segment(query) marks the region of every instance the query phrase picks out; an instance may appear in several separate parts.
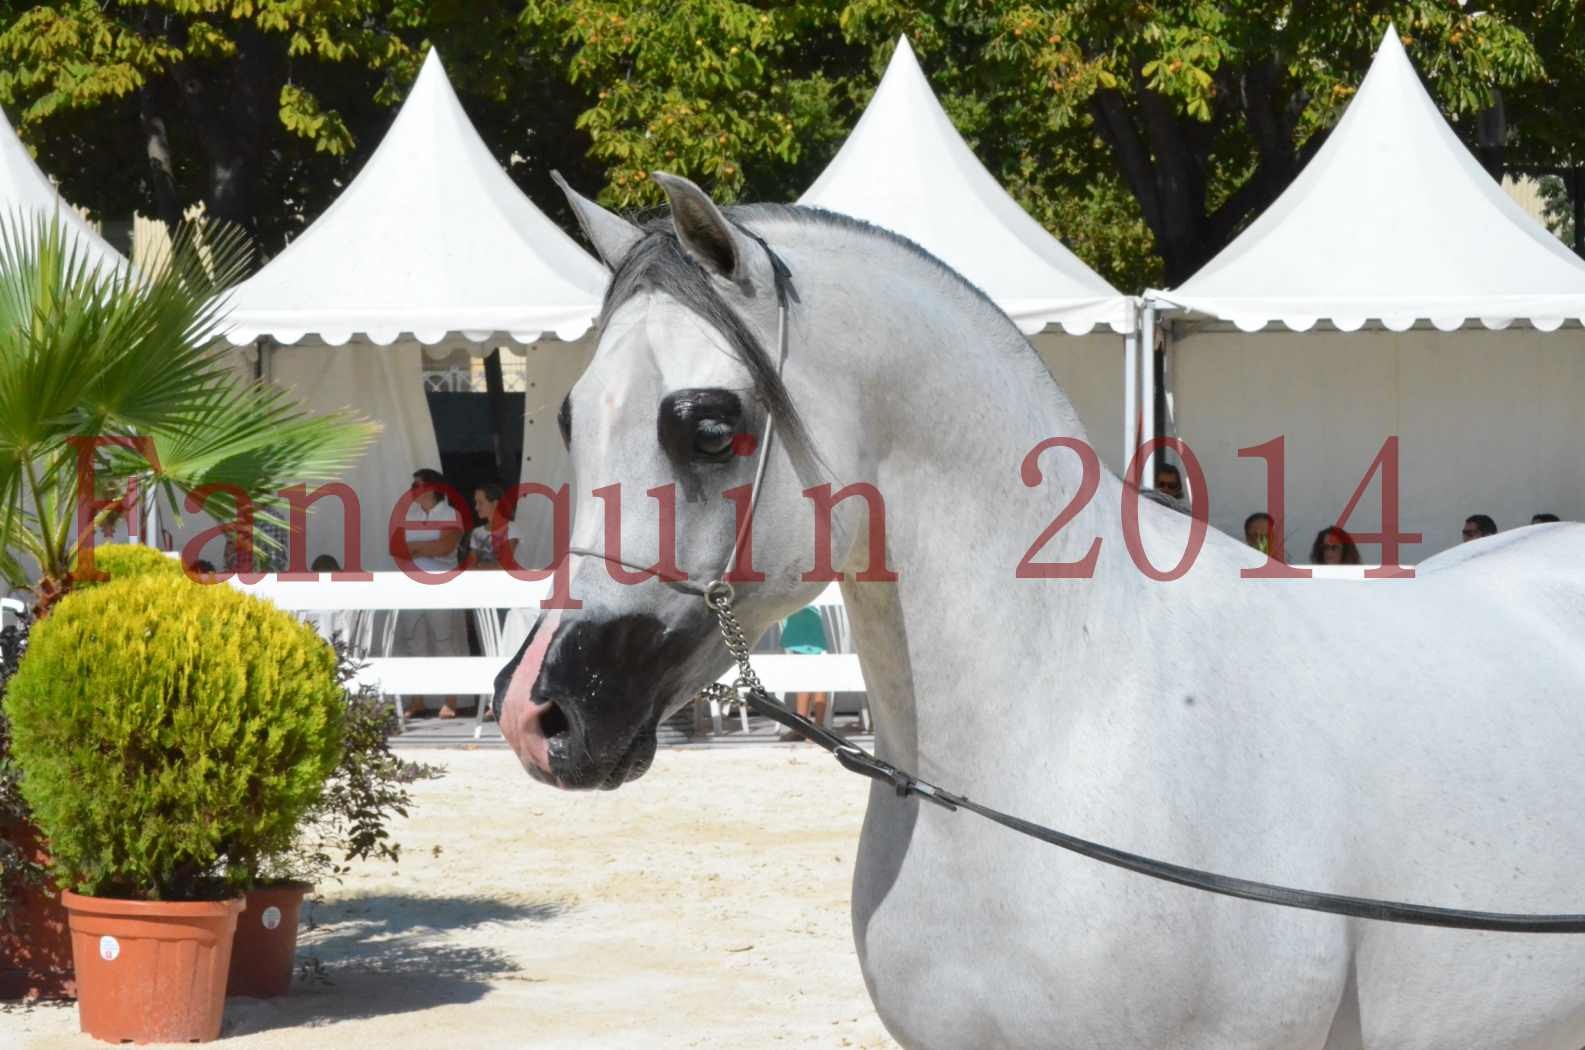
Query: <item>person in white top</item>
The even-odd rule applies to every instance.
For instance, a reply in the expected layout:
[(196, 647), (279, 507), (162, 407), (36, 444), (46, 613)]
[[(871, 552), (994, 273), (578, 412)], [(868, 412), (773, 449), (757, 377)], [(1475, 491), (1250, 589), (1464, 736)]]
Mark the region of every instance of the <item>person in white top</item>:
[(497, 515), (505, 513), (500, 506), (504, 491), (501, 485), (491, 482), (478, 485), (473, 491), (473, 503), (478, 524), (470, 534), (467, 567), (495, 569), (508, 565), (515, 565), (516, 553), (521, 540), (521, 532), (516, 523), (504, 517), (497, 521)]
[[(408, 520), (434, 522), (437, 527), (432, 529), (393, 530), (390, 540), (391, 555), (399, 559), (409, 559), (418, 570), (431, 573), (451, 571), (458, 569), (458, 547), (464, 536), (464, 523), (459, 511), (446, 502), (441, 488), (446, 482), (438, 471), (424, 468), (414, 471), (412, 487), (418, 492), (407, 514)], [(467, 637), (463, 610), (425, 610), (402, 614), (402, 651), (409, 656), (447, 656), (466, 655)], [(405, 711), (406, 717), (416, 717), (428, 710), (431, 698), (411, 697)], [(439, 718), (456, 718), (455, 696), (440, 698)]]

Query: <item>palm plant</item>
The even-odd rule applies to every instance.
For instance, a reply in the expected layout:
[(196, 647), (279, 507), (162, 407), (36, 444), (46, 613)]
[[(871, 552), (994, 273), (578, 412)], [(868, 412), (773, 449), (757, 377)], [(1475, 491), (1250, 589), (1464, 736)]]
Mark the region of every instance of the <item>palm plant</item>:
[(240, 379), (229, 360), (235, 352), (220, 340), (226, 306), (224, 290), (244, 274), (249, 257), (243, 236), (211, 225), (180, 230), (156, 265), (141, 270), (97, 264), (56, 218), (0, 217), (0, 572), (11, 586), (33, 588), (41, 613), (71, 588), (80, 545), (90, 534), (78, 521), (81, 502), (79, 456), (90, 457), (99, 493), (123, 494), (132, 486), (161, 495), (179, 513), (187, 492), (202, 493), (202, 510), (221, 521), (236, 513), (239, 494), (252, 500), (256, 519), (279, 521), (280, 489), (335, 476), (360, 455), (376, 428), (349, 412), (310, 417), (279, 389)]

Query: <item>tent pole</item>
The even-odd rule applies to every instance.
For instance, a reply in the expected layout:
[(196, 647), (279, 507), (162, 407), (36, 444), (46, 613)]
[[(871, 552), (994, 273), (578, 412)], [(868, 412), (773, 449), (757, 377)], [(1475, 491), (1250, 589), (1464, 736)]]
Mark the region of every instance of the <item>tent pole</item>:
[(1571, 172), (1569, 191), (1573, 212), (1573, 246), (1575, 253), (1585, 257), (1585, 166), (1575, 165)]
[[(1154, 302), (1147, 300), (1144, 308), (1142, 325), (1141, 384), (1139, 407), (1142, 420), (1142, 441), (1147, 444), (1156, 437), (1156, 391), (1155, 387), (1156, 335), (1156, 315)], [(1142, 463), (1140, 489), (1149, 491), (1155, 488), (1153, 462), (1155, 458), (1154, 453)]]
[(1124, 438), (1121, 448), (1121, 470), (1125, 472), (1132, 454), (1137, 447), (1139, 345), (1140, 338), (1137, 317), (1135, 330), (1124, 337), (1124, 393), (1123, 416)]
[(157, 494), (151, 478), (147, 483), (138, 486), (138, 508), (141, 518), (142, 543), (146, 546), (159, 548), (159, 522)]
[(510, 439), (501, 355), (503, 350), (497, 346), (484, 359), (487, 396), (492, 422), (493, 447), (496, 467), (496, 479), (499, 484), (510, 487), (514, 482), (510, 476), (515, 457), (510, 454)]

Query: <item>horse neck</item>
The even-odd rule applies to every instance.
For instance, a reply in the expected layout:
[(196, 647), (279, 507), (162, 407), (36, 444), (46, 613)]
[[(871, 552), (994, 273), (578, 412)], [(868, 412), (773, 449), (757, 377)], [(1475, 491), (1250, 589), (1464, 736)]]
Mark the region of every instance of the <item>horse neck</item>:
[[(876, 257), (860, 253), (822, 253), (820, 285), (804, 290), (803, 322), (790, 356), (807, 392), (832, 405), (821, 429), (842, 426), (860, 451), (852, 474), (838, 481), (872, 480), (886, 502), (886, 557), (899, 576), (893, 584), (850, 582), (843, 586), (879, 725), (880, 746), (900, 762), (945, 751), (943, 735), (963, 733), (966, 721), (1028, 718), (1029, 687), (1053, 688), (1076, 667), (1066, 640), (1078, 638), (1086, 623), (1126, 605), (1139, 574), (1104, 570), (1125, 552), (1119, 513), (1121, 483), (1101, 467), (1095, 496), (1033, 556), (1040, 562), (1077, 562), (1099, 537), (1102, 553), (1095, 580), (1018, 579), (1019, 563), (1049, 523), (1080, 492), (1080, 454), (1060, 447), (1040, 454), (1042, 482), (1032, 489), (1020, 477), (1024, 457), (1047, 438), (1086, 439), (1075, 413), (1023, 335), (982, 296), (905, 247), (871, 237)], [(852, 543), (848, 577), (868, 564), (867, 545), (862, 536)], [(853, 288), (863, 288), (870, 297), (856, 303)]]

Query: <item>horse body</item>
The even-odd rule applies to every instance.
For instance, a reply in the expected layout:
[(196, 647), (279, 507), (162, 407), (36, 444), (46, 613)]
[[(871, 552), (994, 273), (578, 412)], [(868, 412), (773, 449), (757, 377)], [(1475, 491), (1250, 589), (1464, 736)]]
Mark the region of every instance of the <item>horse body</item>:
[[(1026, 341), (986, 300), (924, 254), (875, 231), (782, 209), (734, 215), (775, 250), (797, 281), (784, 378), (816, 447), (807, 463), (774, 447), (755, 516), (754, 561), (767, 580), (741, 589), (737, 612), (752, 634), (806, 602), (824, 584), (799, 577), (811, 563), (812, 509), (800, 495), (816, 457), (837, 484), (870, 483), (885, 499), (885, 551), (895, 582), (855, 582), (869, 565), (867, 531), (880, 517), (856, 498), (839, 504), (833, 527), (844, 594), (874, 708), (879, 756), (976, 801), (1119, 848), (1232, 875), (1347, 894), (1504, 911), (1578, 911), (1585, 828), (1574, 814), (1584, 793), (1585, 527), (1551, 526), (1434, 559), (1410, 582), (1242, 581), (1253, 553), (1213, 530), (1189, 574), (1171, 583), (1149, 580), (1130, 559), (1121, 524), (1124, 486), (1103, 472), (1093, 499), (1036, 556), (1041, 562), (1077, 561), (1101, 541), (1089, 578), (1017, 580), (1016, 567), (1047, 523), (1081, 487), (1076, 456), (1058, 447), (1039, 457), (1044, 484), (1025, 486), (1018, 466), (1040, 440), (1083, 432)], [(854, 934), (869, 991), (887, 1027), (908, 1048), (1165, 1046), (1238, 1050), (1461, 1046), (1575, 1050), (1585, 1041), (1585, 939), (1394, 927), (1223, 898), (1119, 871), (872, 785), (853, 885)], [(754, 379), (667, 294), (640, 291), (614, 311), (593, 364), (572, 398), (572, 450), (583, 490), (586, 467), (653, 484), (675, 470), (689, 491), (677, 528), (683, 565), (722, 564), (733, 530), (713, 495), (745, 480), (748, 463), (699, 474), (653, 454), (652, 406), (672, 389), (752, 387)], [(608, 770), (637, 768), (626, 728), (594, 774), (544, 758), (549, 709), (562, 704), (584, 755), (603, 755), (591, 727), (617, 704), (610, 692), (575, 697), (582, 680), (608, 690), (621, 667), (671, 651), (645, 719), (673, 710), (729, 664), (697, 601), (654, 583), (619, 589), (593, 559), (574, 574), (583, 626), (560, 626), (542, 668), (508, 669), (508, 737), (533, 736), (540, 750), (518, 747), (531, 774), (557, 782), (605, 783)], [(767, 269), (752, 269), (753, 244), (729, 229), (708, 229), (713, 209), (669, 186), (680, 239), (766, 340), (777, 328)], [(1164, 567), (1183, 553), (1190, 521), (1146, 501), (1138, 506), (1143, 551)], [(601, 506), (580, 503), (575, 545), (598, 549)], [(595, 218), (594, 239), (609, 260), (639, 240)], [(641, 513), (623, 522), (624, 557), (633, 558), (655, 525)], [(613, 654), (591, 672), (591, 652)]]
[[(1571, 815), (1580, 782), (1570, 760), (1585, 743), (1576, 704), (1585, 661), (1558, 648), (1559, 608), (1532, 608), (1537, 590), (1515, 585), (1536, 562), (1579, 565), (1585, 530), (1567, 529), (1474, 564), (1426, 572), (1413, 583), (1239, 581), (1243, 550), (1207, 550), (1195, 571), (1178, 584), (1141, 583), (1164, 599), (1066, 596), (1087, 622), (1044, 637), (1016, 592), (958, 616), (946, 590), (894, 608), (907, 630), (868, 627), (864, 584), (849, 588), (861, 653), (871, 635), (908, 637), (908, 660), (865, 664), (867, 682), (911, 682), (876, 704), (877, 751), (981, 802), (1120, 848), (1234, 875), (1363, 896), (1505, 910), (1562, 911), (1578, 906), (1576, 868), (1585, 840)], [(855, 935), (876, 1005), (905, 1046), (1567, 1047), (1581, 1044), (1580, 939), (1416, 929), (1235, 902), (1103, 867), (964, 816), (902, 801), (873, 787), (854, 885)], [(918, 739), (894, 740), (895, 704), (912, 705)], [(1585, 578), (1575, 571), (1548, 586), (1585, 595)], [(1028, 654), (1007, 675), (989, 648)], [(1493, 632), (1501, 621), (1535, 631)], [(938, 637), (923, 622), (953, 625)]]

